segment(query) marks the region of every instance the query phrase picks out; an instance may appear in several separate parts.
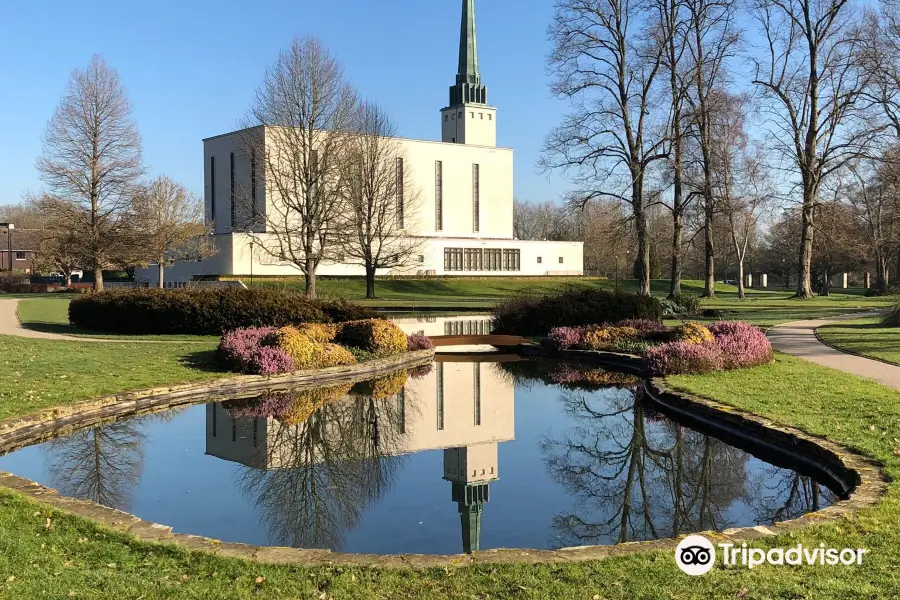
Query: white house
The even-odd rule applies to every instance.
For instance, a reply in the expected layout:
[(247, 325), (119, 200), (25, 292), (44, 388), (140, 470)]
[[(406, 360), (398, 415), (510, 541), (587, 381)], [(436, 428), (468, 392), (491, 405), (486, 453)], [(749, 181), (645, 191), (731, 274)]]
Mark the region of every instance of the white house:
[[(513, 235), (513, 149), (496, 147), (497, 109), (487, 104), (487, 88), (482, 83), (478, 67), (473, 0), (463, 0), (459, 68), (455, 84), (450, 89), (449, 105), (441, 110), (442, 141), (400, 139), (402, 167), (416, 187), (415, 205), (407, 208), (415, 216), (404, 233), (417, 240), (420, 249), (410, 265), (378, 273), (396, 275), (579, 275), (583, 274), (583, 243), (516, 240)], [(250, 241), (266, 237), (265, 226), (250, 233), (235, 204), (236, 190), (251, 190), (251, 201), (256, 223), (263, 223), (274, 199), (267, 196), (265, 176), (251, 180), (251, 160), (245, 152), (247, 129), (204, 139), (205, 200), (207, 220), (215, 222), (215, 239), (218, 253), (209, 259), (175, 264), (166, 270), (165, 280), (175, 285), (199, 275), (269, 276), (301, 275), (299, 268), (279, 262)], [(336, 262), (321, 264), (319, 275), (364, 275), (363, 266)], [(137, 281), (156, 282), (156, 266), (136, 272)], [(251, 135), (270, 136), (268, 129), (259, 126)]]

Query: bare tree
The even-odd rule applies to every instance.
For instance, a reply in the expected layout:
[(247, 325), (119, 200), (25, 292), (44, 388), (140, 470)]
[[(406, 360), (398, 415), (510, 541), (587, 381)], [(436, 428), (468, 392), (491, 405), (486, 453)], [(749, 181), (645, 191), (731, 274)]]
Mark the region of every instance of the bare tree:
[(864, 139), (872, 130), (871, 125), (853, 122), (859, 115), (858, 101), (867, 84), (865, 69), (858, 69), (860, 48), (853, 29), (852, 7), (848, 0), (756, 0), (752, 8), (753, 15), (761, 26), (765, 45), (763, 58), (754, 58), (755, 68), (754, 83), (761, 88), (768, 103), (771, 131), (771, 147), (785, 158), (799, 177), (798, 187), (802, 191), (801, 218), (801, 241), (798, 259), (799, 280), (796, 295), (801, 298), (812, 297), (812, 274), (814, 215), (823, 181), (859, 155)]
[(390, 119), (380, 107), (373, 103), (365, 102), (360, 104), (355, 116), (355, 135), (348, 141), (343, 177), (345, 194), (343, 224), (338, 240), (345, 262), (362, 265), (365, 270), (367, 298), (375, 298), (375, 276), (378, 269), (389, 269), (409, 266), (421, 250), (421, 238), (411, 237), (407, 232), (416, 230), (417, 208), (420, 203), (420, 194), (410, 173), (402, 145), (395, 137), (396, 131)]
[(335, 255), (342, 206), (344, 163), (358, 102), (356, 91), (345, 81), (342, 67), (334, 56), (314, 37), (296, 38), (267, 71), (248, 117), (248, 127), (262, 127), (263, 135), (256, 129), (250, 129), (246, 136), (247, 153), (261, 158), (267, 187), (266, 234), (252, 234), (257, 245), (274, 259), (294, 265), (305, 275), (306, 295), (316, 296), (316, 273), (321, 262)]
[(691, 110), (691, 129), (697, 148), (699, 177), (695, 184), (696, 192), (702, 200), (705, 261), (705, 271), (704, 296), (711, 297), (715, 295), (715, 181), (713, 147), (714, 96), (721, 92), (727, 82), (727, 60), (732, 56), (739, 39), (739, 34), (734, 23), (736, 10), (733, 0), (684, 0), (690, 16), (689, 24), (688, 44), (692, 66), (690, 74), (691, 92), (687, 97)]
[(682, 258), (682, 248), (684, 239), (685, 209), (693, 196), (685, 194), (684, 175), (685, 143), (686, 130), (684, 126), (688, 82), (685, 81), (685, 66), (687, 50), (687, 38), (689, 22), (683, 0), (658, 0), (659, 21), (665, 44), (663, 65), (668, 75), (668, 84), (671, 106), (671, 149), (667, 170), (671, 173), (672, 197), (671, 205), (665, 205), (671, 211), (672, 223), (670, 280), (669, 299), (681, 294)]
[(135, 197), (133, 210), (135, 218), (140, 225), (141, 241), (146, 258), (156, 261), (158, 268), (158, 288), (164, 288), (164, 267), (179, 260), (199, 260), (215, 253), (209, 237), (211, 233), (210, 227), (204, 222), (204, 206), (202, 200), (193, 195), (181, 185), (165, 176), (160, 176), (140, 190)]
[(572, 110), (546, 140), (541, 164), (544, 169), (563, 169), (573, 173), (575, 183), (583, 188), (577, 193), (583, 204), (598, 199), (617, 199), (629, 205), (637, 238), (640, 294), (650, 295), (650, 262), (646, 210), (650, 201), (644, 191), (648, 167), (668, 156), (666, 127), (670, 119), (654, 106), (665, 47), (646, 4), (624, 0), (558, 0), (549, 34), (554, 47), (548, 63), (557, 75), (552, 88), (554, 94), (570, 101)]
[(771, 185), (771, 178), (766, 166), (764, 149), (750, 142), (745, 127), (745, 97), (729, 94), (717, 94), (713, 99), (715, 116), (711, 124), (712, 158), (716, 175), (715, 190), (719, 212), (724, 215), (737, 264), (738, 298), (745, 299), (745, 262), (751, 241), (756, 237), (760, 221), (772, 204), (777, 193)]
[(130, 218), (130, 204), (138, 179), (141, 175), (141, 139), (131, 115), (132, 109), (116, 71), (110, 68), (101, 56), (95, 54), (86, 70), (72, 72), (66, 93), (49, 124), (44, 139), (43, 155), (36, 164), (56, 200), (46, 204), (52, 222), (68, 228), (75, 234), (71, 239), (76, 245), (73, 249), (94, 272), (94, 290), (103, 290), (102, 269), (117, 266), (131, 250), (134, 240), (134, 231)]

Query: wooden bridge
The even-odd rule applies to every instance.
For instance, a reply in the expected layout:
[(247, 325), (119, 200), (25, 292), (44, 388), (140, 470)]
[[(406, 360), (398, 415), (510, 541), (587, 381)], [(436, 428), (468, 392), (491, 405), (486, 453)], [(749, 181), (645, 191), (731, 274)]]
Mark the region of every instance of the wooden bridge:
[(430, 337), (436, 347), (478, 345), (488, 345), (500, 347), (508, 347), (521, 345), (527, 341), (522, 336), (507, 335), (453, 335), (431, 336)]

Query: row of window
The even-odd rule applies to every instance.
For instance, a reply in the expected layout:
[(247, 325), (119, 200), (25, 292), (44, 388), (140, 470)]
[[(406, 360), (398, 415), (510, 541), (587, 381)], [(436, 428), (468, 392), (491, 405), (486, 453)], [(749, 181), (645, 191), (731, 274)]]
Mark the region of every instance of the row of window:
[[(257, 199), (257, 163), (255, 150), (251, 150), (250, 157), (250, 171), (251, 177), (250, 188), (249, 211), (245, 210), (243, 215), (238, 215), (238, 208), (235, 169), (235, 153), (229, 153), (230, 203), (230, 225), (232, 231), (249, 231), (258, 220)], [(211, 155), (209, 164), (210, 178), (210, 217), (215, 220), (216, 210), (216, 157)]]
[[(457, 115), (460, 120), (465, 116), (461, 110), (457, 113), (449, 114), (444, 114), (444, 122), (448, 122), (450, 120), (457, 120)], [(478, 111), (477, 115), (479, 116), (480, 120), (484, 120), (486, 114), (487, 116), (487, 120), (492, 121), (492, 114)], [(476, 112), (470, 110), (470, 118), (474, 119), (476, 115)]]
[(520, 249), (444, 248), (444, 271), (521, 271)]

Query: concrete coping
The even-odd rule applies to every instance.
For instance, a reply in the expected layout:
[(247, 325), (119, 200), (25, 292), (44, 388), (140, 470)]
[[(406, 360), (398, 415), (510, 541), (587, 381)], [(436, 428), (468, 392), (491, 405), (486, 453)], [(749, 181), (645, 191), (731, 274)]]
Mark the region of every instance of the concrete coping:
[[(86, 518), (113, 529), (129, 533), (141, 541), (176, 544), (186, 549), (269, 564), (295, 564), (309, 566), (355, 565), (383, 568), (421, 568), (492, 563), (546, 564), (597, 559), (647, 551), (674, 551), (679, 539), (666, 539), (605, 545), (570, 547), (554, 550), (508, 549), (481, 550), (469, 555), (377, 555), (342, 553), (323, 549), (302, 549), (226, 542), (205, 537), (173, 532), (171, 526), (145, 521), (137, 516), (88, 501), (58, 495), (57, 491), (13, 474), (0, 473), (0, 485), (51, 507)], [(646, 381), (648, 396), (659, 407), (721, 428), (725, 432), (742, 431), (793, 460), (801, 453), (810, 465), (847, 486), (847, 496), (827, 508), (768, 526), (754, 526), (699, 532), (714, 541), (740, 544), (747, 541), (787, 533), (806, 526), (837, 521), (850, 512), (875, 505), (887, 491), (887, 480), (876, 463), (842, 446), (752, 414), (709, 400), (669, 389), (664, 379), (659, 378)], [(430, 349), (354, 365), (270, 377), (240, 376), (203, 383), (182, 385), (114, 395), (0, 422), (0, 451), (5, 453), (75, 429), (123, 418), (221, 398), (253, 397), (263, 390), (298, 389), (366, 380), (389, 372), (430, 363), (435, 353)], [(611, 367), (626, 366), (638, 370), (634, 356), (579, 352), (553, 352), (552, 356), (586, 360)], [(531, 347), (526, 354), (537, 355), (539, 351)]]

